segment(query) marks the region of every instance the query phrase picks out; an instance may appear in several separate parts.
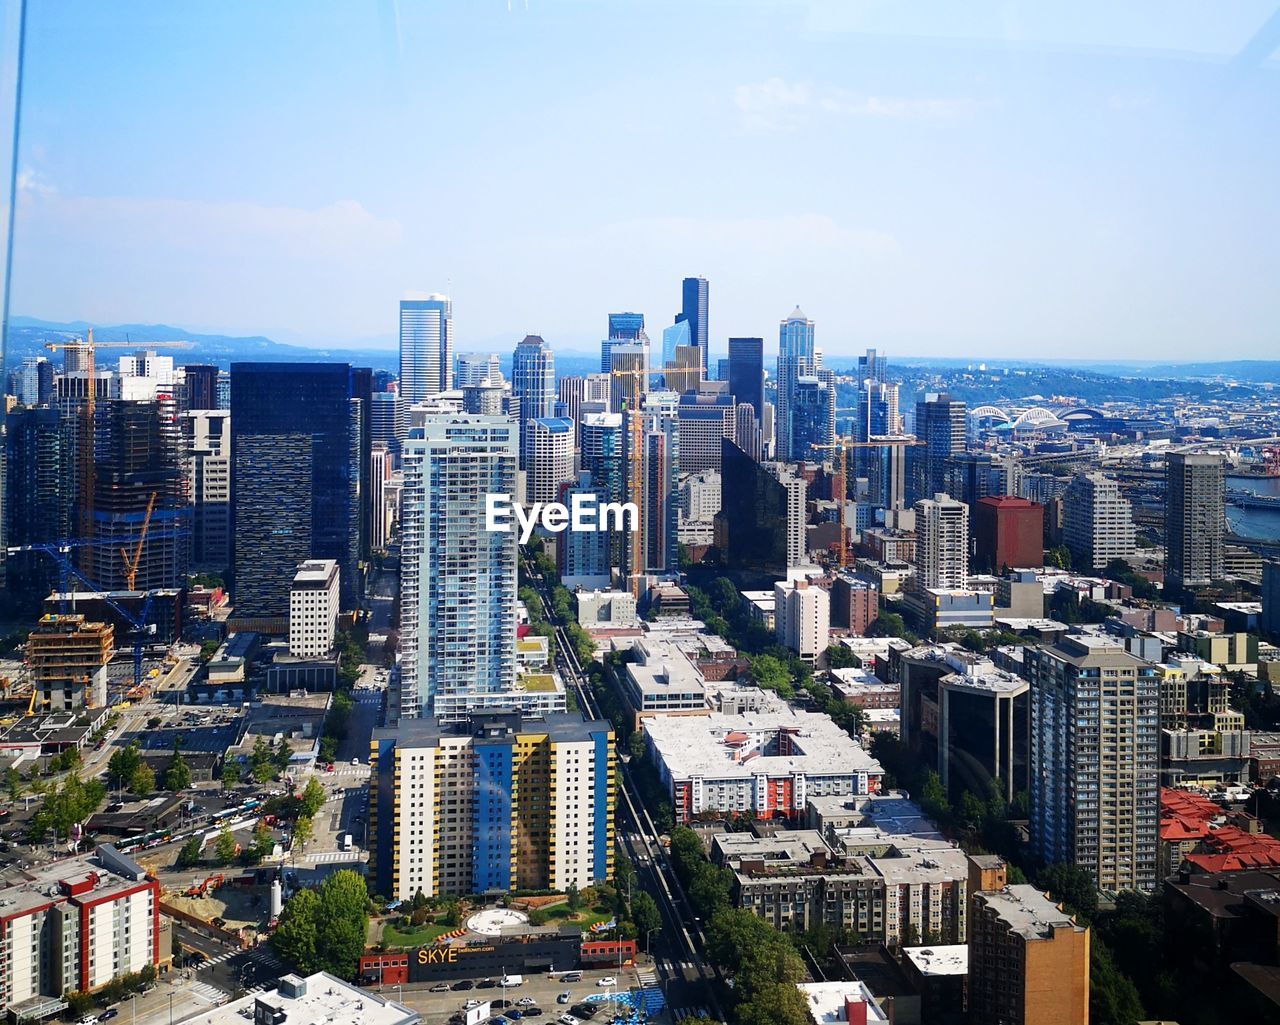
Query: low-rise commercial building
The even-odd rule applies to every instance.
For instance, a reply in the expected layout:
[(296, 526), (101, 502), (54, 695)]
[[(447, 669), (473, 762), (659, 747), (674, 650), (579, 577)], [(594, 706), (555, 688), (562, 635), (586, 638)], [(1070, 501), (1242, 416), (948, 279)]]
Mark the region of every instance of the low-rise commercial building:
[(419, 1013), (376, 992), (355, 986), (325, 972), (318, 972), (304, 978), (292, 974), (281, 977), (273, 989), (227, 1002), (187, 1019), (188, 1025), (244, 1025), (248, 1020), (257, 1025), (311, 1025), (322, 1022), (326, 1025), (418, 1025), (423, 1019)]
[(657, 716), (643, 719), (646, 746), (664, 785), (669, 789), (677, 822), (684, 823), (705, 814), (748, 813), (757, 818), (799, 818), (810, 797), (867, 794), (878, 791), (883, 771), (879, 763), (826, 715), (785, 708), (743, 715), (712, 714), (700, 718)]

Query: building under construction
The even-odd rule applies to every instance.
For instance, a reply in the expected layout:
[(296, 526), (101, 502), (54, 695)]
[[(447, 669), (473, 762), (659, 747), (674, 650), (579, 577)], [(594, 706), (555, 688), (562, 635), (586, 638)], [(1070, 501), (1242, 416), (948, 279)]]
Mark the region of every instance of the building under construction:
[(107, 665), (114, 654), (114, 627), (107, 623), (87, 621), (83, 614), (44, 615), (27, 639), (27, 661), (31, 676), (33, 695), (30, 710), (58, 711), (105, 706), (107, 698)]

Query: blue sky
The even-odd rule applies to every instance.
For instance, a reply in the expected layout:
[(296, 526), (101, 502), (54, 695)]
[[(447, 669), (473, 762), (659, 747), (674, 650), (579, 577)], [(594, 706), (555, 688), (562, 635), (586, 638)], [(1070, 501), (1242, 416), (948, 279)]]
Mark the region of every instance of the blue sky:
[(1068, 356), (1199, 359), (1278, 356), (1280, 252), (1280, 21), (1275, 2), (889, 3), (837, 0), (664, 2), (513, 0), (295, 2), (31, 0), (12, 309), (21, 315), (106, 322), (151, 321), (307, 343), (390, 344), (399, 297), (438, 290), (453, 294), (459, 350), (504, 346), (533, 331), (561, 349), (591, 349), (612, 310), (643, 310), (654, 338), (673, 319), (684, 274), (710, 278), (712, 349), (739, 333), (776, 339), (776, 324), (798, 303), (817, 323), (818, 344), (835, 356), (875, 345), (903, 355)]

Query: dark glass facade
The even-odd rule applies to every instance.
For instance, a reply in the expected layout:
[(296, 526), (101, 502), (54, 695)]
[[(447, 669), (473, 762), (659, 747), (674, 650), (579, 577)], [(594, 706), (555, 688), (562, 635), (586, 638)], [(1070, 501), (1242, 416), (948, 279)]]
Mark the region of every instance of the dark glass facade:
[(238, 617), (278, 617), (287, 615), (291, 582), (298, 563), (309, 558), (334, 558), (340, 567), (342, 607), (354, 605), (359, 535), (357, 500), (359, 469), (354, 458), (352, 390), (351, 371), (347, 364), (293, 363), (234, 363), (231, 368), (231, 487), (234, 608)]
[(722, 440), (721, 470), (721, 509), (716, 518), (716, 540), (722, 564), (737, 586), (747, 589), (770, 588), (775, 581), (785, 578), (787, 567), (787, 490), (775, 477), (729, 439)]
[(728, 339), (728, 375), (729, 389), (737, 404), (750, 404), (753, 408), (757, 424), (761, 422), (764, 402), (763, 353), (763, 338), (740, 337)]
[[(16, 408), (8, 414), (7, 423), (4, 509), (7, 521), (7, 544), (17, 546), (68, 537), (74, 489), (71, 463), (72, 458), (57, 408)], [(56, 564), (42, 552), (9, 554), (5, 565), (6, 585), (13, 594), (28, 598), (44, 597), (57, 580)]]
[(218, 367), (205, 365), (185, 365), (183, 369), (185, 376), (186, 410), (209, 410), (218, 408), (217, 391)]

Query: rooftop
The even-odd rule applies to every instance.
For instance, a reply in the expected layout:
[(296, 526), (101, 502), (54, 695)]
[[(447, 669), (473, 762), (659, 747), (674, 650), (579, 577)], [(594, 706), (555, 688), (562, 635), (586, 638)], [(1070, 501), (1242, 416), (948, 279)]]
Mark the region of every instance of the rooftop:
[(827, 715), (782, 708), (736, 715), (714, 713), (704, 717), (656, 717), (645, 720), (644, 727), (672, 777), (747, 778), (760, 774), (782, 776), (800, 773), (824, 776), (862, 772), (881, 774), (881, 765)]
[(305, 561), (298, 566), (293, 581), (294, 587), (325, 587), (336, 577), (338, 571), (337, 561), (330, 559), (315, 559)]
[(966, 976), (968, 972), (968, 944), (954, 944), (952, 945), (938, 945), (927, 947), (909, 947), (903, 949), (903, 953), (922, 976)]
[[(302, 979), (295, 975), (288, 975), (279, 980), (276, 990), (247, 996), (197, 1013), (181, 1020), (186, 1025), (245, 1025), (245, 1021), (266, 1020), (282, 1025), (415, 1025), (423, 1020), (420, 1014), (394, 1001), (351, 985), (327, 973), (319, 972)], [(258, 1007), (266, 1008), (266, 1019), (255, 1014)]]
[(1013, 932), (1028, 939), (1051, 939), (1055, 928), (1070, 928), (1081, 929), (1067, 913), (1063, 911), (1044, 894), (1031, 885), (1010, 885), (999, 891), (988, 891), (976, 893), (975, 898), (983, 904), (994, 909), (999, 918), (1011, 927)]
[(850, 1002), (866, 1005), (866, 1022), (870, 1025), (889, 1022), (889, 1018), (880, 1010), (870, 989), (861, 981), (799, 983), (797, 988), (805, 1000), (812, 1021), (819, 1025), (836, 1025), (850, 1020), (847, 1008)]

